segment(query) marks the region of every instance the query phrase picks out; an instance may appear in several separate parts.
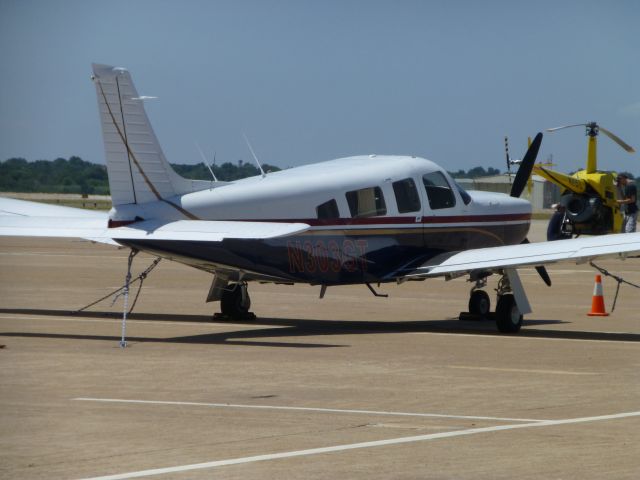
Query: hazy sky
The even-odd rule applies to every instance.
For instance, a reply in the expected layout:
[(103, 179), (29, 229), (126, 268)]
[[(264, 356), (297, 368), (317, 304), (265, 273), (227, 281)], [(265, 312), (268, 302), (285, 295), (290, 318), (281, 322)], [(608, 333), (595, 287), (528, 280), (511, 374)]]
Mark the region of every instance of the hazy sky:
[[(140, 94), (160, 97), (145, 104), (168, 160), (175, 163), (199, 163), (196, 141), (210, 154), (215, 150), (219, 162), (251, 158), (241, 134), (245, 131), (261, 161), (285, 167), (356, 154), (412, 154), (429, 158), (452, 170), (480, 165), (504, 169), (503, 136), (509, 135), (513, 156), (523, 156), (527, 136), (548, 127), (595, 120), (640, 150), (640, 1), (313, 1), (141, 1), (0, 0), (0, 161), (15, 156), (36, 160), (77, 155), (94, 162), (105, 162), (94, 88), (89, 79), (92, 61), (129, 68)], [(578, 169), (585, 163), (586, 143), (582, 127), (544, 136), (540, 159), (552, 154), (562, 170)], [(599, 153), (601, 168), (640, 172), (640, 156), (627, 154), (601, 135)]]

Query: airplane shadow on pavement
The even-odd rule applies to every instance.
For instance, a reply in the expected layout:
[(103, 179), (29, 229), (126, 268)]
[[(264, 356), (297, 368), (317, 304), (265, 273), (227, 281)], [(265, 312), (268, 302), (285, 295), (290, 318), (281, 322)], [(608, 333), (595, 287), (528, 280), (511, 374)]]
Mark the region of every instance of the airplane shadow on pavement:
[[(396, 333), (431, 333), (468, 334), (492, 336), (506, 336), (497, 332), (494, 321), (488, 320), (460, 320), (456, 318), (416, 321), (358, 321), (276, 318), (258, 318), (254, 320), (234, 320), (229, 322), (229, 331), (163, 338), (127, 336), (128, 343), (153, 342), (196, 344), (216, 344), (292, 348), (330, 348), (347, 347), (351, 345), (326, 343), (267, 341), (268, 338), (277, 339), (291, 337), (327, 337), (333, 335), (358, 335)], [(544, 319), (525, 320), (523, 329), (517, 334), (511, 336), (587, 340), (640, 342), (640, 334), (627, 333), (578, 331), (563, 331), (539, 328), (548, 325), (568, 323), (560, 320)], [(67, 310), (32, 309), (6, 309), (0, 309), (1, 314), (67, 317), (117, 319), (121, 317), (121, 313), (95, 311), (75, 313)], [(224, 324), (224, 322), (205, 315), (134, 313), (128, 317), (133, 324), (137, 321), (169, 322), (187, 322)], [(119, 336), (79, 334), (24, 332), (0, 332), (0, 336), (9, 337), (73, 339), (119, 341)], [(232, 330), (239, 325), (254, 328)]]

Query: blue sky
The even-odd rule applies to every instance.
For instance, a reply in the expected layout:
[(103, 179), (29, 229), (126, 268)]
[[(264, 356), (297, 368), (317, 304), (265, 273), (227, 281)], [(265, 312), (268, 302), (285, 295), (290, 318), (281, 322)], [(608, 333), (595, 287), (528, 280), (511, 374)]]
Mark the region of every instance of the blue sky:
[[(16, 156), (32, 159), (78, 156), (102, 164), (104, 157), (90, 68), (92, 62), (128, 67), (140, 94), (159, 96), (145, 105), (168, 160), (175, 163), (199, 163), (197, 141), (210, 156), (215, 149), (219, 162), (251, 159), (241, 133), (245, 131), (261, 161), (285, 167), (357, 154), (412, 154), (429, 158), (452, 170), (480, 165), (504, 168), (503, 137), (509, 135), (513, 157), (524, 154), (527, 136), (548, 127), (595, 120), (640, 150), (640, 2), (636, 1), (324, 1), (76, 1), (0, 0), (0, 160)], [(584, 131), (580, 128), (544, 135), (540, 159), (552, 154), (560, 170), (580, 169), (587, 153)], [(599, 146), (600, 168), (640, 172), (640, 156), (627, 154), (601, 135)]]

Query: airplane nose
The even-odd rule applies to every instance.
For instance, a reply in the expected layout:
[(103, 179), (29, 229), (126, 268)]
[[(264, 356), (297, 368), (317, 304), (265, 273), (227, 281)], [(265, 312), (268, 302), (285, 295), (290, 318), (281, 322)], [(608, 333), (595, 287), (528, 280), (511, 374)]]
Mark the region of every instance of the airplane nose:
[(504, 203), (505, 210), (509, 210), (515, 213), (523, 213), (532, 214), (532, 204), (528, 201), (524, 199), (520, 198), (510, 197), (512, 196), (506, 196)]
[(531, 214), (532, 210), (532, 206), (530, 202), (522, 198), (512, 197), (509, 195), (501, 193), (474, 191), (472, 195), (474, 202), (481, 210), (485, 209), (495, 213), (527, 214)]
[(527, 199), (517, 198), (509, 196), (508, 199), (510, 204), (517, 206), (528, 208), (530, 211), (532, 207), (531, 201), (530, 203)]

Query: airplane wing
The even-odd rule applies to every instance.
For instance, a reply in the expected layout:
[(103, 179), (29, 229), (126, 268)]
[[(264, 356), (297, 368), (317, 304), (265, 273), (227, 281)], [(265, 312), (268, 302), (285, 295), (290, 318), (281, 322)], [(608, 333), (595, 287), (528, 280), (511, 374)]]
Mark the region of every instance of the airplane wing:
[(62, 217), (85, 218), (103, 219), (108, 220), (108, 212), (68, 207), (62, 206), (22, 200), (4, 197), (0, 197), (0, 216), (16, 216), (27, 217), (31, 216), (52, 217)]
[(561, 262), (585, 263), (597, 258), (608, 257), (628, 258), (640, 255), (640, 232), (638, 233), (605, 235), (556, 241), (474, 249), (458, 252), (450, 252), (437, 256), (402, 277), (407, 278), (463, 275), (476, 271), (493, 271), (509, 268), (516, 268), (551, 264)]
[(62, 207), (2, 198), (0, 202), (0, 236), (18, 236), (83, 238), (99, 242), (115, 244), (119, 240), (141, 240), (221, 241), (228, 238), (240, 239), (266, 239), (295, 234), (310, 229), (309, 225), (300, 223), (222, 221), (183, 220), (166, 222), (153, 220), (136, 222), (130, 225), (113, 228), (107, 228), (108, 216), (106, 212), (87, 211), (68, 207)]
[[(21, 200), (4, 197), (0, 197), (0, 236), (65, 236), (75, 238), (81, 238), (92, 241), (117, 246), (121, 245), (109, 238), (91, 237), (99, 225), (104, 227), (108, 221), (108, 213), (103, 211), (90, 210)], [(45, 230), (40, 227), (48, 224), (56, 228), (61, 232), (66, 226), (68, 235), (47, 235)]]

